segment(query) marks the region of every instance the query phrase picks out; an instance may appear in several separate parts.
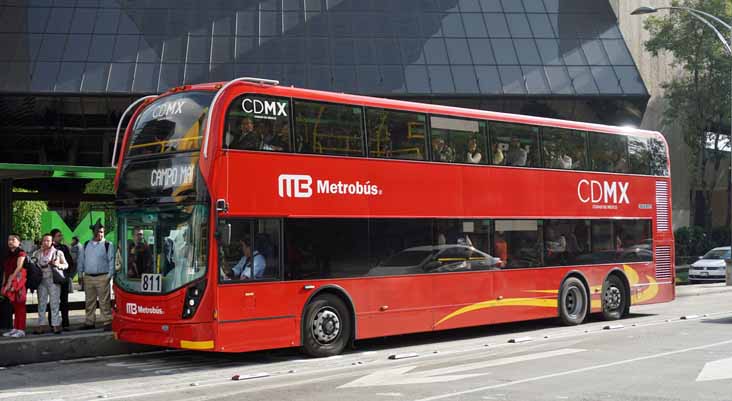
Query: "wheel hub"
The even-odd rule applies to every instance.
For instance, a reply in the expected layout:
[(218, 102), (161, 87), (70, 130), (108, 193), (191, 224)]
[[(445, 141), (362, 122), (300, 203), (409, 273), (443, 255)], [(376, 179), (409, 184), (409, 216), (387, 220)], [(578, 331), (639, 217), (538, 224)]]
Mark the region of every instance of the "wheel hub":
[(328, 344), (337, 338), (340, 333), (341, 327), (340, 319), (337, 313), (332, 308), (322, 308), (315, 313), (311, 327), (313, 336), (319, 344)]
[(570, 317), (575, 318), (582, 312), (584, 306), (583, 301), (582, 295), (579, 293), (580, 289), (576, 288), (570, 288), (567, 292), (564, 299), (565, 311)]
[(606, 310), (615, 310), (621, 307), (622, 301), (622, 294), (619, 288), (613, 286), (609, 286), (605, 291), (603, 295)]

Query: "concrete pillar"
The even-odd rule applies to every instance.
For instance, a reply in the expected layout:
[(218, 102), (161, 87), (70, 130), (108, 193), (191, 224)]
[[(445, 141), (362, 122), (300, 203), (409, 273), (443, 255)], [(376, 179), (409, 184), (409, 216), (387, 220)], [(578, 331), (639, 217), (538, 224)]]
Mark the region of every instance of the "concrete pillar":
[(732, 286), (732, 259), (727, 259), (725, 260), (726, 264), (726, 276), (725, 274), (726, 280), (726, 286)]
[(0, 250), (2, 250), (2, 255), (5, 255), (7, 251), (7, 238), (12, 229), (12, 180), (0, 180), (0, 238), (2, 242), (0, 246)]

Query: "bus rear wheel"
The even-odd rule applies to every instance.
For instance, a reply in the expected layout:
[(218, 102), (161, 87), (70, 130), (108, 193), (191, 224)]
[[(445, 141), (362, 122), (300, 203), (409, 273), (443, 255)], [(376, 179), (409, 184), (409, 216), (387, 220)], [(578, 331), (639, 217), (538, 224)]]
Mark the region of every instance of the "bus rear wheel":
[(348, 308), (340, 298), (331, 294), (324, 294), (317, 297), (307, 305), (303, 323), (303, 351), (308, 355), (315, 357), (325, 357), (340, 354), (347, 345), (350, 339), (352, 330), (351, 319)]
[(584, 321), (587, 314), (588, 298), (586, 288), (582, 281), (575, 277), (568, 277), (562, 284), (559, 294), (559, 316), (562, 322), (566, 325), (576, 325), (580, 324)]
[(605, 320), (616, 320), (620, 319), (625, 315), (628, 308), (628, 297), (623, 283), (619, 277), (615, 275), (612, 275), (607, 278), (603, 284), (602, 301), (602, 313)]

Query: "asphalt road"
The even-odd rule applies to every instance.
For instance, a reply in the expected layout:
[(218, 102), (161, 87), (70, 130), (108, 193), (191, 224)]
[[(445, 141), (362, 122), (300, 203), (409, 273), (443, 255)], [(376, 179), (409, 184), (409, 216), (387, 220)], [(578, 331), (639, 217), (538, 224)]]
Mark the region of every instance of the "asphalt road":
[[(168, 352), (18, 366), (0, 370), (0, 400), (148, 400), (152, 401), (257, 400), (370, 400), (732, 400), (732, 287), (695, 286), (680, 289), (681, 297), (672, 303), (631, 308), (630, 318), (609, 324), (596, 318), (581, 326), (563, 327), (553, 319), (357, 342), (357, 348), (342, 356), (320, 359), (303, 358), (295, 349), (233, 355), (184, 352)], [(397, 355), (403, 359), (389, 359), (389, 355)]]

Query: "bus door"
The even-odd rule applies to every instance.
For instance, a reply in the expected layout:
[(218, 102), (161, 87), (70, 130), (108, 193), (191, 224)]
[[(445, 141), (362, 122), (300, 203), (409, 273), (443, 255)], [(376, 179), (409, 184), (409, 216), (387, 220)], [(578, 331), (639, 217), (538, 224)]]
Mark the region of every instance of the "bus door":
[(281, 251), (280, 237), (281, 223), (279, 219), (233, 219), (220, 219), (220, 226), (227, 227), (228, 241), (220, 239), (218, 243), (218, 274), (219, 278), (218, 295), (218, 307), (219, 333), (223, 338), (223, 342), (236, 347), (237, 343), (246, 344), (248, 348), (255, 349), (290, 346), (296, 333), (296, 317), (292, 315), (292, 307), (293, 294), (288, 293), (288, 287), (281, 283), (282, 276), (280, 259)]

